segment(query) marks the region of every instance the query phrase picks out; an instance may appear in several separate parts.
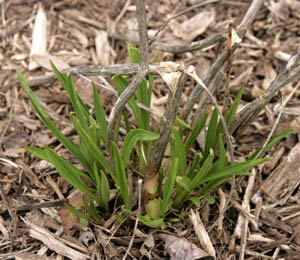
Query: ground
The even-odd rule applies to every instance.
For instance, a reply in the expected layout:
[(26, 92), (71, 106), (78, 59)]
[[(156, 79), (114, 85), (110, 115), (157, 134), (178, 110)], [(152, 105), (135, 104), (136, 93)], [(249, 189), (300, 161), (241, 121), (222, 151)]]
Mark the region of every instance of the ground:
[[(28, 81), (49, 72), (48, 60), (52, 59), (57, 66), (64, 69), (76, 66), (118, 64), (128, 63), (126, 43), (119, 35), (126, 35), (131, 39), (138, 39), (134, 1), (56, 0), (41, 1), (46, 15), (48, 32), (40, 31), (35, 38), (39, 38), (38, 42), (46, 40), (47, 49), (36, 47), (35, 53), (31, 53), (34, 24), (40, 0), (10, 0), (1, 2), (0, 60), (0, 184), (2, 188), (0, 206), (0, 259), (68, 259), (62, 252), (70, 251), (69, 258), (76, 259), (122, 259), (128, 247), (132, 234), (134, 221), (119, 225), (114, 221), (115, 215), (107, 216), (101, 225), (75, 226), (68, 235), (63, 233), (59, 214), (63, 199), (67, 198), (73, 190), (57, 173), (52, 166), (35, 158), (23, 149), (26, 145), (40, 146), (49, 145), (66, 158), (70, 158), (68, 154), (39, 119), (18, 81), (16, 71), (20, 70)], [(230, 189), (230, 182), (211, 194), (217, 198), (214, 205), (203, 204), (200, 209), (192, 208), (200, 217), (218, 259), (244, 259), (300, 259), (300, 193), (299, 189), (300, 167), (297, 159), (300, 155), (298, 136), (300, 129), (299, 93), (297, 89), (284, 109), (275, 134), (291, 128), (296, 131), (270, 150), (270, 161), (252, 170), (253, 184), (245, 177), (237, 178), (229, 209), (225, 213), (222, 226), (212, 227), (219, 215), (222, 198), (226, 198)], [(264, 4), (239, 47), (241, 51), (232, 61), (230, 91), (233, 97), (241, 85), (245, 86), (240, 108), (262, 94), (300, 45), (300, 3), (296, 0), (267, 0)], [(228, 24), (232, 21), (234, 29), (240, 24), (251, 2), (247, 0), (219, 0), (191, 10), (173, 20), (158, 40), (169, 45), (182, 45), (190, 41), (199, 41), (228, 28)], [(178, 223), (169, 223), (164, 231), (139, 225), (128, 259), (169, 259), (161, 234), (168, 234), (186, 240), (207, 251), (199, 239), (196, 222), (191, 221), (193, 214), (188, 208), (181, 214), (184, 218)], [(294, 80), (281, 90), (281, 95), (277, 95), (235, 141), (235, 156), (239, 161), (245, 158), (264, 142), (272, 128), (279, 113), (281, 97), (285, 100), (298, 83)], [(32, 85), (34, 92), (53, 120), (65, 134), (76, 139), (69, 116), (71, 107), (66, 93), (57, 81), (40, 81)], [(194, 65), (198, 74), (203, 77), (219, 53), (227, 46), (223, 43), (199, 50), (181, 53), (159, 52), (159, 61), (181, 61), (188, 65)], [(201, 1), (192, 0), (178, 1), (146, 1), (149, 37), (153, 37), (158, 28), (173, 15)], [(165, 97), (168, 92), (165, 84), (157, 76), (154, 91), (152, 109), (160, 114), (164, 109)], [(86, 104), (92, 104), (92, 85), (84, 78), (74, 75), (75, 85)], [(203, 22), (196, 28), (201, 31), (182, 32), (179, 25), (199, 13)], [(101, 98), (108, 115), (116, 99), (113, 93), (101, 88)], [(195, 83), (190, 80), (185, 87), (181, 101), (186, 101)], [(215, 93), (221, 106), (224, 94), (223, 82)], [(98, 83), (105, 84), (103, 78), (89, 77)], [(32, 54), (36, 54), (37, 67), (32, 62)], [(248, 222), (245, 235), (245, 215)], [(252, 200), (245, 204), (245, 197)], [(150, 57), (156, 52), (152, 48)], [(211, 111), (212, 105), (207, 108)]]

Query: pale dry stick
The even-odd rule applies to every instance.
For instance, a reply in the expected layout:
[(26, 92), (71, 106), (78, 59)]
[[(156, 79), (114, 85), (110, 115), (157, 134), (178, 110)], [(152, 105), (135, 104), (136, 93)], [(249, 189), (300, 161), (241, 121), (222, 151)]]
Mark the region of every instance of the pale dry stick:
[[(240, 214), (238, 220), (234, 233), (232, 240), (230, 242), (230, 248), (233, 249), (235, 245), (235, 238), (238, 237), (242, 236), (241, 243), (241, 249), (239, 257), (239, 260), (243, 260), (244, 258), (245, 251), (247, 240), (246, 238), (247, 234), (248, 224), (248, 220)], [(299, 87), (300, 85), (300, 81), (297, 85), (282, 104), (280, 110), (279, 114), (271, 130), (260, 151), (255, 157), (255, 159), (259, 158), (262, 154), (263, 151), (269, 142), (279, 122), (285, 106), (295, 93)], [(254, 184), (256, 175), (256, 171), (254, 170), (253, 169), (252, 174), (249, 178), (243, 201), (242, 207), (249, 210), (250, 206), (250, 201), (252, 194)]]
[[(207, 93), (202, 91), (202, 94), (199, 101), (198, 102), (198, 106), (199, 106), (203, 109), (196, 111), (198, 112), (193, 115), (193, 122), (197, 123), (205, 112), (207, 108), (210, 103)], [(222, 73), (217, 73), (213, 79), (212, 79), (208, 88), (212, 94), (214, 94), (216, 90), (223, 82), (221, 82), (224, 77), (224, 74)], [(233, 56), (234, 58), (240, 55), (243, 51), (244, 50), (240, 49)], [(224, 63), (220, 70), (223, 71), (224, 71), (226, 67), (226, 63)], [(203, 81), (204, 82), (205, 78)]]
[[(300, 58), (300, 48), (298, 48), (296, 54), (291, 57), (288, 63), (285, 68), (276, 78), (270, 85), (267, 91), (260, 97), (255, 100), (249, 104), (238, 114), (230, 125), (229, 128), (230, 133), (233, 133), (239, 126), (239, 131), (245, 129), (240, 126), (246, 127), (257, 115), (264, 107), (270, 100), (275, 94), (278, 91), (298, 75), (300, 74), (300, 66), (298, 65)], [(235, 175), (233, 175), (232, 184), (229, 194), (229, 198), (226, 202), (226, 206), (225, 210), (223, 214), (224, 214), (228, 206), (233, 193), (233, 189), (235, 184)], [(210, 227), (210, 231), (218, 223), (219, 219)], [(280, 116), (277, 121), (277, 125), (279, 121)], [(276, 130), (274, 128), (273, 132)], [(243, 118), (244, 120), (240, 119)]]
[(269, 142), (278, 125), (279, 122), (284, 110), (284, 108), (289, 101), (298, 89), (300, 85), (300, 83), (299, 81), (295, 88), (291, 92), (282, 104), (280, 108), (280, 111), (278, 116), (277, 117), (271, 130), (261, 149), (259, 153), (255, 156), (255, 159), (259, 158), (261, 156), (263, 151)]
[(214, 260), (216, 256), (216, 252), (214, 248), (210, 238), (200, 217), (199, 213), (197, 211), (197, 215), (191, 208), (190, 211), (189, 218), (194, 228), (196, 234), (201, 246), (204, 250), (206, 252), (213, 257)]
[(228, 52), (227, 59), (225, 85), (225, 91), (224, 104), (223, 111), (225, 111), (229, 109), (231, 100), (230, 99), (230, 92), (229, 88), (230, 82), (230, 77), (232, 58), (232, 35), (233, 25), (232, 20), (229, 24), (228, 29), (227, 49)]
[[(226, 143), (229, 150), (231, 164), (232, 163), (233, 165), (234, 161), (233, 149), (232, 146), (230, 136), (226, 122), (220, 109), (215, 99), (208, 89), (195, 72), (195, 69), (194, 69), (190, 72), (185, 71), (186, 73), (194, 78), (198, 84), (200, 84), (205, 91), (206, 91), (218, 112), (224, 129)], [(211, 231), (214, 226), (222, 219), (228, 207), (230, 199), (231, 199), (233, 192), (233, 188), (234, 190), (236, 176), (233, 173), (231, 187), (228, 198), (225, 205), (223, 210), (220, 214), (217, 221), (210, 227), (209, 231)]]
[(185, 73), (193, 78), (206, 92), (213, 103), (218, 112), (219, 116), (223, 126), (225, 135), (225, 140), (228, 147), (229, 152), (230, 156), (230, 162), (233, 163), (234, 163), (234, 159), (233, 150), (231, 142), (231, 140), (227, 125), (222, 112), (216, 100), (213, 96), (209, 90), (196, 73), (195, 70), (196, 69), (192, 66), (190, 66), (186, 71), (185, 69)]
[(283, 87), (294, 79), (300, 77), (300, 46), (295, 53), (291, 57), (288, 62), (283, 68), (282, 70), (277, 76), (271, 83), (267, 90), (259, 97), (250, 103), (245, 106), (235, 117), (229, 126), (230, 134), (235, 132), (239, 135), (242, 131), (258, 114), (265, 106), (276, 94)]
[[(102, 84), (94, 81), (85, 76), (81, 74), (77, 74), (78, 76), (92, 84), (92, 83), (111, 92), (117, 97), (118, 96), (118, 92), (113, 88), (107, 84), (106, 83), (109, 83), (105, 81), (105, 83), (106, 84)], [(103, 78), (100, 78), (102, 81), (106, 79), (102, 77)]]
[(259, 227), (258, 228), (258, 223), (257, 223), (255, 215), (252, 214), (246, 209), (235, 200), (232, 201), (232, 205), (243, 217), (247, 218), (252, 225), (254, 230), (257, 231), (258, 231)]
[(249, 220), (246, 218), (244, 218), (244, 222), (242, 228), (242, 233), (240, 247), (239, 256), (239, 260), (244, 260), (245, 252), (246, 252), (247, 240), (247, 233)]
[(59, 200), (53, 201), (38, 203), (26, 204), (17, 206), (12, 209), (16, 212), (21, 211), (35, 209), (46, 208), (53, 207), (62, 206), (69, 200), (67, 199), (63, 199)]
[(145, 5), (145, 0), (136, 0), (137, 14), (138, 26), (139, 36), (139, 40), (140, 44), (139, 48), (141, 59), (140, 61), (141, 69), (145, 71), (149, 69), (149, 60), (148, 62), (149, 56), (148, 36), (147, 29), (147, 23)]
[(17, 229), (17, 221), (15, 211), (13, 211), (8, 200), (3, 188), (2, 183), (0, 183), (0, 194), (2, 198), (2, 200), (8, 211), (12, 221), (13, 227), (13, 231), (11, 232), (9, 232), (11, 237), (10, 240), (11, 240), (10, 247), (10, 252), (12, 252), (15, 240)]
[[(187, 43), (183, 45), (171, 45), (167, 43), (158, 42), (154, 42), (148, 47), (151, 49), (158, 49), (163, 52), (175, 53), (176, 54), (187, 52), (191, 52), (205, 48), (209, 47), (217, 43), (226, 39), (226, 30), (224, 30), (220, 32), (201, 40), (189, 43)], [(140, 45), (139, 41), (135, 38), (117, 33), (108, 32), (108, 36), (112, 38), (124, 41), (129, 41), (138, 46)]]
[(108, 121), (108, 138), (110, 142), (116, 140), (116, 134), (117, 136), (116, 129), (116, 125), (118, 117), (120, 116), (123, 109), (128, 102), (131, 97), (135, 92), (138, 87), (142, 82), (143, 81), (146, 74), (146, 72), (144, 71), (140, 71), (129, 85), (122, 93), (117, 100), (111, 111)]
[(222, 234), (223, 228), (223, 221), (224, 215), (221, 215), (221, 214), (224, 210), (226, 202), (226, 197), (224, 196), (226, 196), (224, 192), (223, 192), (221, 188), (219, 188), (218, 191), (220, 199), (219, 211), (221, 216), (219, 221), (218, 224), (217, 232), (217, 237), (220, 238)]
[(147, 180), (151, 178), (160, 168), (167, 145), (169, 141), (171, 130), (171, 125), (174, 125), (178, 112), (180, 102), (180, 98), (185, 84), (186, 76), (181, 70), (176, 72), (172, 72), (173, 77), (173, 81), (171, 83), (169, 87), (170, 91), (168, 98), (166, 109), (162, 118), (159, 131), (160, 138), (153, 142), (150, 157), (150, 161), (148, 165), (148, 169), (147, 173), (148, 175), (144, 178)]
[[(239, 27), (238, 32), (240, 38), (243, 39), (244, 36), (248, 28), (253, 22), (257, 14), (264, 2), (264, 0), (253, 0), (244, 18)], [(205, 85), (209, 87), (212, 80), (218, 73), (222, 73), (220, 69), (226, 61), (228, 53), (228, 51), (226, 48), (222, 53), (217, 59), (212, 66), (205, 76), (203, 81)], [(194, 105), (199, 99), (200, 96), (203, 92), (201, 86), (198, 84), (193, 90), (185, 106), (184, 107), (182, 115), (182, 119), (185, 120), (190, 113)], [(232, 45), (232, 54), (236, 50), (237, 44)], [(198, 111), (202, 109), (200, 106), (197, 110), (195, 116), (199, 113)]]
[(140, 45), (141, 60), (138, 73), (130, 84), (122, 93), (117, 100), (115, 105), (112, 109), (109, 117), (108, 124), (108, 134), (109, 146), (111, 142), (116, 140), (116, 126), (117, 120), (121, 113), (121, 112), (131, 97), (135, 92), (144, 79), (148, 72), (149, 68), (148, 57), (149, 53), (148, 40), (146, 18), (145, 4), (144, 0), (136, 0), (137, 13), (139, 34), (139, 38), (141, 46)]
[[(206, 86), (210, 86), (215, 77), (218, 77), (219, 74), (221, 74), (222, 68), (226, 61), (227, 57), (227, 49), (223, 54), (219, 56), (219, 57), (213, 64), (210, 68), (206, 75), (204, 77), (203, 82)], [(186, 120), (190, 113), (191, 113), (192, 109), (196, 102), (198, 102), (200, 97), (204, 91), (201, 85), (197, 84), (192, 91), (187, 101), (184, 106), (180, 117), (182, 120)], [(199, 114), (202, 114), (202, 110), (200, 113), (200, 107), (198, 108), (193, 116), (193, 121), (197, 121), (194, 119), (199, 118)], [(235, 48), (237, 47), (232, 47)]]
[(115, 24), (123, 17), (131, 3), (131, 0), (127, 0), (125, 4), (122, 9), (122, 10), (115, 20), (114, 21), (114, 26), (115, 28)]
[(166, 28), (170, 21), (195, 9), (209, 4), (219, 2), (219, 0), (207, 0), (202, 2), (201, 2), (193, 6), (189, 7), (178, 13), (174, 15), (168, 19), (167, 20), (163, 25), (161, 25), (157, 32), (155, 34), (153, 38), (153, 39), (150, 40), (150, 44), (151, 44), (158, 39), (158, 35)]
[[(233, 250), (235, 246), (235, 239), (238, 237), (242, 237), (241, 242), (241, 249), (240, 258), (242, 254), (244, 254), (246, 246), (246, 237), (248, 225), (248, 219), (241, 214), (239, 214), (237, 225), (236, 225), (233, 236), (230, 242), (229, 249)], [(252, 174), (249, 178), (248, 183), (243, 200), (242, 204), (242, 208), (243, 208), (249, 212), (250, 207), (249, 205), (253, 189), (254, 182), (255, 182), (256, 171), (257, 170), (253, 169)]]
[[(137, 217), (136, 216), (135, 226), (134, 224), (133, 234), (128, 247), (126, 252), (122, 260), (126, 260), (126, 258), (128, 254), (129, 253), (133, 243), (136, 232), (138, 226), (138, 222), (139, 222)], [(141, 204), (142, 184), (143, 180), (141, 179), (139, 179), (137, 185), (138, 183), (138, 212), (136, 213), (140, 214), (141, 212)]]

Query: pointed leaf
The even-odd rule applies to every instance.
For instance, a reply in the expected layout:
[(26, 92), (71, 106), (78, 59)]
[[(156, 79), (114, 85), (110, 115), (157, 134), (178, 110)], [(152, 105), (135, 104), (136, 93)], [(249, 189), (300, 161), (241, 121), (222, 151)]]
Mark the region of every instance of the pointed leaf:
[(176, 158), (172, 160), (172, 161), (167, 172), (167, 178), (164, 186), (163, 193), (163, 198), (161, 208), (162, 212), (161, 213), (162, 218), (168, 210), (169, 203), (171, 199), (172, 194), (174, 190), (174, 186), (177, 174), (178, 168), (178, 162), (179, 162), (178, 158)]
[(116, 176), (117, 184), (120, 190), (121, 196), (125, 205), (125, 209), (130, 210), (131, 208), (131, 197), (129, 194), (128, 189), (127, 178), (126, 176), (124, 164), (120, 154), (120, 152), (115, 142), (113, 142), (112, 145), (112, 154), (114, 163), (114, 167), (116, 172)]
[(138, 140), (149, 141), (155, 140), (159, 138), (159, 135), (148, 131), (143, 129), (133, 129), (127, 134), (124, 141), (123, 150), (123, 160), (125, 167), (127, 164), (132, 150), (136, 144), (136, 143)]

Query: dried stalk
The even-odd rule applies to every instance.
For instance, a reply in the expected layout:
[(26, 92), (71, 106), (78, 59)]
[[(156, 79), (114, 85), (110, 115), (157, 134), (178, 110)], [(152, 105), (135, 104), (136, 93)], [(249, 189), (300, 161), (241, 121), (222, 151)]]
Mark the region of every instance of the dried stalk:
[(121, 114), (122, 111), (127, 103), (131, 97), (135, 92), (144, 79), (147, 73), (149, 67), (148, 60), (148, 51), (149, 53), (148, 43), (147, 28), (146, 19), (145, 4), (144, 0), (136, 0), (137, 12), (139, 33), (139, 38), (141, 46), (140, 48), (141, 54), (141, 59), (139, 71), (135, 78), (131, 83), (118, 98), (114, 107), (113, 107), (109, 117), (108, 124), (108, 131), (109, 143), (116, 140), (117, 135), (116, 130), (117, 120)]
[(229, 109), (231, 100), (230, 99), (230, 92), (229, 88), (230, 82), (230, 77), (232, 58), (232, 36), (233, 24), (231, 21), (229, 24), (228, 31), (227, 48), (228, 52), (227, 59), (226, 72), (225, 91), (224, 104), (223, 111), (225, 111)]
[[(248, 10), (243, 20), (238, 28), (238, 33), (240, 38), (243, 38), (248, 28), (253, 22), (253, 21), (261, 7), (264, 1), (262, 0), (254, 0)], [(210, 84), (212, 80), (217, 74), (221, 73), (221, 68), (227, 59), (228, 51), (229, 50), (225, 49), (215, 62), (207, 73), (203, 80), (204, 84), (210, 89)], [(184, 108), (182, 115), (182, 119), (186, 119), (192, 109), (194, 105), (199, 99), (203, 91), (201, 86), (198, 84), (194, 89), (191, 94)], [(236, 50), (237, 44), (232, 45), (232, 54)], [(196, 112), (196, 116), (202, 108), (199, 106)]]
[(236, 116), (230, 125), (229, 128), (230, 133), (237, 132), (238, 136), (245, 128), (259, 113), (265, 106), (276, 94), (283, 87), (294, 79), (300, 76), (300, 46), (295, 54), (291, 56), (291, 57), (286, 65), (282, 70), (277, 76), (275, 80), (271, 82), (270, 86), (268, 88), (261, 96), (257, 98), (253, 101), (245, 106)]
[(146, 178), (147, 179), (151, 178), (159, 169), (162, 161), (165, 150), (169, 141), (170, 133), (171, 131), (170, 126), (174, 124), (177, 116), (181, 96), (185, 82), (186, 77), (185, 73), (181, 73), (176, 85), (172, 87), (174, 91), (170, 90), (171, 93), (168, 95), (168, 99), (167, 106), (162, 119), (159, 132), (160, 138), (154, 141), (152, 147), (150, 158), (150, 162), (148, 166), (149, 167), (148, 171)]
[[(226, 39), (226, 34), (227, 32), (228, 31), (224, 30), (214, 35), (202, 40), (184, 44), (185, 45), (171, 45), (166, 43), (158, 42), (156, 41), (150, 44), (149, 48), (152, 49), (158, 49), (163, 52), (175, 53), (179, 53), (190, 52), (202, 49), (213, 45), (220, 41), (222, 41)], [(134, 38), (124, 35), (117, 33), (108, 32), (108, 36), (112, 38), (124, 41), (129, 41), (136, 45), (140, 45), (139, 41), (135, 38)]]
[[(63, 73), (69, 73), (86, 76), (98, 76), (111, 77), (117, 74), (120, 75), (136, 75), (139, 71), (139, 64), (115, 64), (113, 65), (90, 65), (74, 67), (66, 69), (61, 71)], [(55, 74), (51, 72), (51, 74), (43, 76), (36, 77), (28, 80), (28, 84), (31, 86), (38, 86), (38, 85), (50, 83), (56, 79)], [(169, 70), (171, 62), (160, 62), (162, 63), (150, 64), (149, 66), (149, 70), (145, 71), (145, 76), (149, 74), (153, 75), (158, 74), (158, 71), (162, 71)], [(17, 82), (12, 82), (13, 85)]]
[(138, 24), (139, 36), (139, 40), (140, 44), (139, 48), (141, 55), (141, 60), (140, 64), (142, 70), (148, 70), (149, 66), (148, 59), (149, 53), (148, 40), (147, 27), (147, 23), (145, 7), (145, 1), (143, 0), (136, 0), (137, 14)]
[(147, 73), (146, 72), (146, 71), (141, 70), (135, 77), (128, 87), (124, 90), (117, 100), (114, 106), (111, 111), (108, 121), (108, 138), (109, 142), (111, 142), (117, 139), (116, 136), (117, 135), (116, 130), (116, 125), (118, 118), (121, 114), (121, 113), (125, 106), (128, 102), (131, 97), (135, 92), (138, 87), (142, 82)]

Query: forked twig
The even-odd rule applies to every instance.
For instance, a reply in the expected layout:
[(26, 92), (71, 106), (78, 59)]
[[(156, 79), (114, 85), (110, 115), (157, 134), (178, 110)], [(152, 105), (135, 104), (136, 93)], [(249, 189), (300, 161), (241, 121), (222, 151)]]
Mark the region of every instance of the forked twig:
[[(254, 0), (251, 5), (246, 14), (245, 17), (238, 28), (238, 33), (240, 38), (243, 38), (248, 28), (252, 23), (257, 14), (264, 2), (263, 0)], [(212, 66), (205, 76), (203, 80), (204, 84), (210, 89), (210, 84), (213, 79), (217, 74), (221, 73), (221, 68), (227, 59), (228, 51), (226, 48), (222, 53), (217, 59)], [(190, 113), (194, 105), (199, 99), (202, 93), (202, 87), (198, 84), (193, 90), (184, 108), (182, 115), (182, 119), (186, 119)], [(237, 44), (232, 45), (232, 54), (236, 50)], [(195, 113), (198, 114), (198, 111), (202, 109), (200, 106)]]
[(146, 17), (145, 4), (144, 0), (136, 0), (137, 12), (139, 33), (139, 39), (141, 46), (140, 45), (141, 59), (139, 71), (132, 82), (130, 84), (122, 93), (117, 100), (115, 106), (113, 107), (109, 117), (108, 124), (108, 134), (109, 146), (111, 142), (116, 140), (116, 128), (117, 120), (121, 114), (122, 111), (127, 103), (138, 87), (142, 82), (147, 74), (149, 69), (148, 56), (149, 51), (148, 44)]

